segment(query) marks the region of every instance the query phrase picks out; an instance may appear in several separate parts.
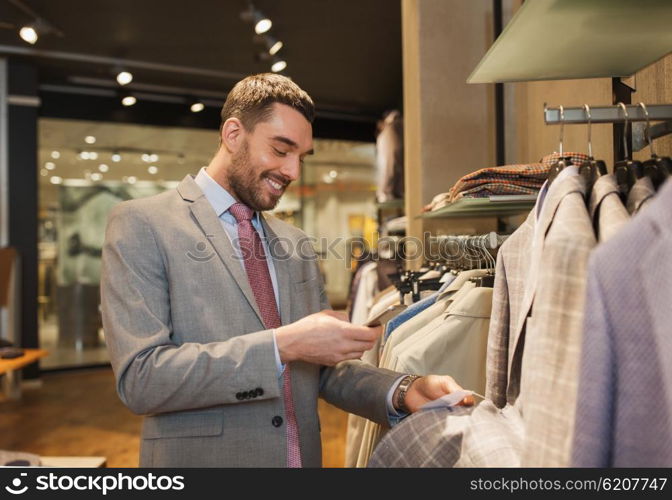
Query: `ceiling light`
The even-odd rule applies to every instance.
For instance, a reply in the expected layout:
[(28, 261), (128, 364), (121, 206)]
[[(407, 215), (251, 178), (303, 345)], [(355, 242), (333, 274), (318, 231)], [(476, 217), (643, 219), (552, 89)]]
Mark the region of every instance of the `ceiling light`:
[(147, 162), (151, 161), (150, 160), (150, 155), (146, 153), (145, 153), (141, 155), (141, 157), (142, 161)]
[(137, 180), (138, 179), (134, 176), (130, 176), (127, 178), (127, 182), (130, 184), (134, 184)]
[(99, 181), (103, 178), (102, 174), (95, 172), (91, 174), (91, 180), (95, 181)]
[(159, 156), (156, 154), (152, 154), (150, 155), (149, 156), (150, 162), (158, 162), (159, 160)]
[(258, 13), (259, 19), (257, 20), (255, 19), (256, 23), (255, 24), (255, 32), (258, 34), (262, 34), (267, 32), (271, 29), (272, 25), (272, 21)]
[(83, 151), (79, 153), (79, 155), (80, 159), (85, 160), (91, 159), (90, 158), (89, 152), (85, 151)]
[(331, 170), (329, 173), (329, 175), (330, 177), (335, 179), (338, 175), (338, 172), (335, 170)]
[(98, 159), (98, 154), (95, 152), (89, 152), (89, 159), (94, 160)]
[(193, 102), (195, 103), (191, 104), (190, 110), (195, 113), (201, 112), (204, 108), (204, 104), (201, 102)]
[(282, 49), (283, 45), (284, 45), (282, 41), (277, 40), (271, 37), (267, 37), (266, 42), (268, 48), (268, 52), (270, 55), (274, 55)]
[(49, 174), (48, 170), (44, 169), (41, 169), (40, 172), (41, 176), (47, 176)]
[(271, 68), (272, 71), (277, 73), (283, 71), (287, 66), (287, 65), (286, 61), (282, 60), (277, 60), (279, 61), (274, 62)]
[(122, 105), (127, 106), (132, 106), (136, 104), (137, 100), (134, 96), (130, 95), (129, 95), (122, 97)]
[(53, 184), (61, 184), (63, 180), (61, 177), (57, 176), (53, 176), (50, 178), (50, 182)]
[(27, 25), (22, 27), (19, 32), (20, 37), (26, 42), (32, 45), (36, 43), (39, 37), (35, 26), (31, 24), (32, 25)]
[(111, 158), (113, 162), (120, 162), (121, 160), (121, 155), (118, 153), (116, 152), (112, 154)]
[(96, 138), (93, 136), (89, 136), (91, 135), (87, 136), (86, 135), (85, 139), (84, 139), (87, 144), (93, 144), (96, 142)]
[(52, 162), (46, 162), (44, 166), (47, 170), (51, 170), (55, 169), (56, 165)]
[(51, 158), (54, 159), (59, 159), (60, 157), (60, 152), (55, 150), (51, 152)]
[(106, 164), (100, 164), (98, 168), (100, 172), (106, 173), (109, 169), (108, 165)]
[(152, 165), (148, 167), (148, 173), (152, 175), (154, 175), (158, 172), (158, 168), (157, 167)]
[(127, 71), (121, 71), (117, 74), (116, 79), (119, 84), (123, 86), (128, 84), (132, 82), (133, 78), (133, 74)]

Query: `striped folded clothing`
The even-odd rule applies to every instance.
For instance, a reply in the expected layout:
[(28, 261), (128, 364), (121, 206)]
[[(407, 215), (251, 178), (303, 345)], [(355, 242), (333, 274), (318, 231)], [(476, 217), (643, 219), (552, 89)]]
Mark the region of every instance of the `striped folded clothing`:
[(446, 193), (441, 193), (433, 198), (432, 202), (424, 207), (425, 211), (437, 210), (463, 197), (485, 197), (495, 195), (520, 194), (536, 194), (541, 188), (547, 177), (551, 166), (563, 157), (569, 157), (574, 164), (581, 164), (589, 159), (588, 155), (575, 152), (568, 152), (563, 154), (553, 153), (545, 156), (537, 163), (506, 165), (481, 169), (464, 176)]

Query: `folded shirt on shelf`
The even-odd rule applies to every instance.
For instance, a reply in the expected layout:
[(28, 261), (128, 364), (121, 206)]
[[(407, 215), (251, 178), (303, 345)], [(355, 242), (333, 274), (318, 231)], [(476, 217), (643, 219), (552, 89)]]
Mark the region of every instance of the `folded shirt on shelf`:
[(497, 195), (519, 195), (523, 194), (532, 195), (537, 194), (547, 177), (551, 166), (562, 157), (570, 157), (573, 164), (581, 164), (590, 158), (582, 153), (568, 152), (563, 154), (555, 153), (545, 156), (537, 163), (508, 165), (484, 168), (463, 176), (448, 192), (441, 193), (434, 197), (431, 203), (425, 206), (425, 211), (435, 211), (462, 198), (482, 198)]

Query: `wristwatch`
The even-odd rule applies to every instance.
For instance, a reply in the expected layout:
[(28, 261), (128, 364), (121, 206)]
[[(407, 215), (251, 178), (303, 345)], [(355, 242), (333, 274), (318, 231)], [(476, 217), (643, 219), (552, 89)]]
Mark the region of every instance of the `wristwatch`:
[(412, 383), (420, 377), (419, 375), (408, 375), (403, 378), (398, 387), (398, 390), (396, 402), (396, 408), (400, 411), (406, 413), (410, 413), (410, 411), (407, 407), (405, 403), (405, 399), (407, 392), (410, 387)]

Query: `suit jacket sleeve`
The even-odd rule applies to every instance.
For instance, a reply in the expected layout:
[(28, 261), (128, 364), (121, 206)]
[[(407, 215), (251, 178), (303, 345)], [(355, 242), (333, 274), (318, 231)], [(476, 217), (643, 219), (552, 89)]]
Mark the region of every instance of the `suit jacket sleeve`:
[(590, 313), (584, 316), (583, 340), (579, 373), (579, 382), (574, 431), (571, 467), (609, 467), (611, 463), (611, 450), (613, 428), (614, 382), (616, 378), (614, 372), (613, 345), (611, 337), (612, 330), (602, 288), (599, 277), (597, 262), (593, 254), (589, 269), (586, 304), (590, 306)]
[(496, 265), (495, 281), (491, 317), (488, 338), (486, 370), (486, 397), (491, 400), (497, 407), (502, 408), (506, 405), (507, 400), (508, 370), (508, 363), (510, 312), (510, 305), (504, 256), (504, 252), (500, 249)]
[[(333, 367), (322, 367), (320, 373), (320, 396), (328, 402), (346, 411), (362, 416), (387, 427), (390, 425), (387, 407), (387, 395), (392, 385), (402, 374), (392, 371), (375, 367), (359, 360), (341, 362)], [(319, 278), (321, 309), (331, 309), (330, 305), (321, 278)]]
[(173, 342), (169, 285), (164, 256), (145, 214), (131, 202), (122, 203), (113, 209), (108, 222), (102, 256), (101, 295), (103, 325), (120, 398), (135, 414), (149, 414), (194, 409), (229, 403), (242, 403), (236, 396), (239, 391), (263, 387), (264, 395), (254, 400), (279, 397), (280, 393), (271, 329), (234, 337), (224, 341), (203, 344), (186, 342), (179, 345)]

